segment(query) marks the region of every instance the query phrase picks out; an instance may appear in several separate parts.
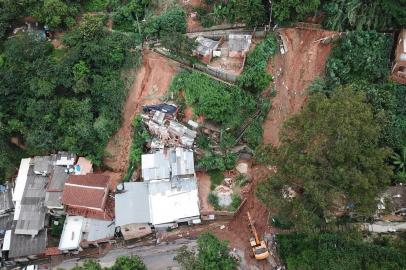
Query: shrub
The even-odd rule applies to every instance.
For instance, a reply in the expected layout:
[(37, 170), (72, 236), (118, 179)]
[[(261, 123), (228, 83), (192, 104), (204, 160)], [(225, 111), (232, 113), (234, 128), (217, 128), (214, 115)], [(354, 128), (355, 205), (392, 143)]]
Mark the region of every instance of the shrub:
[(241, 197), (239, 195), (235, 194), (233, 194), (232, 197), (232, 201), (230, 207), (232, 211), (233, 211), (237, 210), (240, 205), (242, 201)]
[(275, 55), (278, 44), (275, 36), (273, 34), (268, 36), (259, 44), (255, 48), (248, 56), (246, 62), (243, 73), (238, 78), (237, 82), (240, 87), (249, 91), (253, 93), (259, 93), (265, 90), (269, 85), (272, 79), (271, 75), (267, 73), (267, 68), (268, 60), (274, 55)]
[(219, 210), (220, 208), (219, 203), (219, 199), (217, 195), (215, 193), (211, 192), (210, 192), (208, 196), (208, 202), (213, 206), (215, 210)]
[(211, 190), (214, 190), (216, 186), (221, 185), (224, 180), (224, 175), (222, 171), (218, 170), (212, 170), (207, 173), (210, 175), (211, 185)]

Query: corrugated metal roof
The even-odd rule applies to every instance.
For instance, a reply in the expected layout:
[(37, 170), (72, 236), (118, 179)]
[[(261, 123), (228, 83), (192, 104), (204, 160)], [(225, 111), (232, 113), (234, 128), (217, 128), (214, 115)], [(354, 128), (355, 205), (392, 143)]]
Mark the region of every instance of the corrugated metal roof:
[(113, 222), (111, 221), (100, 220), (98, 219), (87, 218), (85, 223), (83, 240), (91, 242), (100, 240), (114, 237), (115, 230), (115, 226)]
[(62, 196), (62, 192), (61, 191), (59, 192), (47, 192), (45, 198), (45, 206), (49, 208), (61, 208), (62, 206), (61, 200)]
[(117, 193), (115, 196), (115, 218), (116, 226), (121, 226), (129, 224), (138, 223), (150, 223), (150, 218), (148, 192), (148, 183), (142, 182), (132, 182), (128, 183), (124, 183), (124, 193)]
[(24, 192), (23, 197), (19, 205), (15, 204), (18, 208), (19, 214), (16, 226), (15, 233), (18, 234), (34, 235), (38, 234), (40, 230), (44, 229), (45, 217), (45, 213), (46, 211), (44, 206), (45, 194), (45, 187), (49, 179), (40, 175), (34, 175), (33, 166), (29, 168), (27, 180)]
[(37, 236), (33, 237), (29, 235), (19, 235), (12, 233), (11, 240), (11, 244), (9, 254), (9, 258), (16, 258), (30, 256), (43, 254), (45, 252), (47, 240), (47, 233), (46, 228), (45, 230), (41, 230)]
[(216, 50), (219, 44), (219, 41), (217, 41), (203, 37), (204, 36), (200, 36), (196, 38), (196, 43), (197, 41), (198, 45), (196, 49), (197, 52), (202, 55), (206, 55), (211, 54), (213, 50)]
[(192, 175), (195, 173), (194, 166), (194, 155), (192, 150), (188, 150), (183, 148), (175, 148), (177, 149), (172, 149), (170, 153), (171, 157), (171, 162), (172, 176), (185, 176)]
[(4, 213), (10, 211), (14, 208), (14, 206), (12, 202), (12, 196), (11, 191), (8, 187), (4, 192), (0, 192), (0, 213)]
[(252, 37), (251, 35), (235, 34), (230, 34), (228, 44), (230, 51), (235, 51), (239, 52), (248, 51), (251, 45), (251, 41)]
[(68, 174), (65, 172), (66, 168), (61, 166), (54, 166), (53, 168), (51, 177), (50, 182), (47, 188), (47, 190), (62, 191), (65, 183), (66, 182), (68, 178)]
[(33, 169), (35, 173), (40, 174), (45, 173), (49, 173), (51, 169), (51, 157), (49, 156), (35, 156), (33, 160), (33, 165), (34, 163)]
[(156, 225), (175, 222), (181, 219), (192, 217), (196, 217), (200, 215), (198, 193), (196, 179), (194, 178), (190, 178), (188, 179), (183, 179), (179, 181), (153, 181), (149, 182), (149, 195), (151, 218), (151, 223)]
[(170, 166), (168, 156), (163, 154), (162, 152), (155, 152), (157, 153), (150, 154), (146, 154), (142, 155), (142, 161), (141, 159), (142, 169), (142, 176), (144, 180), (145, 181), (163, 179), (169, 179), (170, 175)]

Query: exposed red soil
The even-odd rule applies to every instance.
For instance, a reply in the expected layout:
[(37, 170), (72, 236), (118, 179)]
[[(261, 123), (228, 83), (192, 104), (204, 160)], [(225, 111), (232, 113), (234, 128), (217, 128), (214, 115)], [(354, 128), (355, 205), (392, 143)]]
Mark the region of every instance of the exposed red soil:
[(272, 171), (263, 166), (256, 166), (249, 169), (248, 173), (252, 178), (251, 188), (248, 194), (244, 196), (247, 200), (245, 204), (229, 223), (225, 229), (221, 230), (218, 228), (213, 231), (219, 238), (230, 241), (230, 247), (244, 250), (245, 256), (245, 260), (251, 264), (255, 264), (260, 269), (268, 269), (269, 265), (266, 261), (257, 261), (250, 256), (252, 252), (250, 248), (249, 241), (251, 234), (248, 224), (247, 212), (250, 212), (250, 214), (255, 223), (256, 228), (260, 237), (262, 237), (266, 232), (270, 233), (271, 229), (268, 223), (268, 218), (269, 212), (265, 206), (259, 201), (255, 195), (255, 191), (258, 183), (267, 177)]
[[(165, 95), (174, 75), (177, 71), (177, 65), (156, 53), (149, 51), (144, 51), (143, 61), (143, 65), (137, 72), (135, 81), (132, 87), (129, 91), (125, 105), (122, 121), (122, 125), (120, 128), (109, 141), (106, 150), (107, 154), (104, 160), (104, 164), (112, 171), (120, 174), (120, 179), (126, 171), (129, 161), (129, 152), (132, 140), (132, 122), (134, 117), (140, 110), (143, 105), (157, 103)], [(115, 179), (119, 176), (114, 175)]]
[(183, 6), (186, 11), (187, 15), (187, 32), (189, 32), (200, 31), (204, 29), (197, 18), (192, 18), (191, 15), (192, 11), (193, 13), (193, 8), (203, 6), (202, 0), (179, 0), (179, 4)]
[(206, 173), (202, 172), (198, 172), (196, 175), (198, 182), (199, 195), (200, 207), (201, 211), (213, 211), (214, 209), (212, 205), (208, 203), (208, 196), (211, 190), (210, 188), (211, 184), (210, 176)]
[(327, 36), (335, 35), (335, 32), (317, 29), (286, 28), (279, 31), (285, 38), (288, 51), (283, 55), (278, 53), (268, 66), (268, 71), (274, 76), (274, 86), (277, 93), (276, 97), (272, 98), (272, 107), (263, 126), (264, 128), (264, 143), (271, 143), (277, 147), (279, 144), (279, 133), (284, 121), (291, 115), (300, 111), (307, 99), (307, 88), (316, 77), (323, 76), (327, 57), (331, 50), (332, 44), (325, 45), (315, 41)]

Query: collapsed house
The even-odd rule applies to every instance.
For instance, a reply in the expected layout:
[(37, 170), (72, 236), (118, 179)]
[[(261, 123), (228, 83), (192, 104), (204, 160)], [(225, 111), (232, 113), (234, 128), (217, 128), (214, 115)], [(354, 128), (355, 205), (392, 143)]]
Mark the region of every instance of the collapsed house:
[(406, 29), (402, 29), (402, 31), (400, 32), (398, 41), (395, 53), (395, 59), (394, 64), (392, 68), (392, 72), (391, 79), (397, 82), (402, 84), (406, 84)]
[(193, 147), (194, 141), (197, 135), (197, 132), (188, 128), (175, 120), (169, 120), (165, 119), (165, 114), (161, 112), (157, 111), (150, 114), (142, 114), (143, 120), (151, 134), (156, 136), (159, 139), (152, 142), (151, 148), (163, 148), (164, 146), (168, 146), (172, 147), (181, 146), (188, 148)]

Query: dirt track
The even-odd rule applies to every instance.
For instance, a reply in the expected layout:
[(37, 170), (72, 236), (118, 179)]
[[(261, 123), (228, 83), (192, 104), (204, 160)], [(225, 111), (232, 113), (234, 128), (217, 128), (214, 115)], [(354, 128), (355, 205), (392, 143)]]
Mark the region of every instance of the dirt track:
[(132, 87), (129, 91), (123, 112), (122, 125), (110, 140), (106, 148), (107, 155), (103, 162), (108, 168), (114, 172), (115, 177), (122, 177), (127, 168), (129, 160), (129, 152), (132, 140), (132, 122), (134, 117), (140, 110), (142, 105), (150, 104), (158, 102), (166, 93), (173, 77), (177, 70), (177, 65), (155, 53), (148, 51), (144, 51), (143, 61), (143, 65), (138, 71), (136, 75), (136, 79)]
[(284, 55), (278, 54), (268, 66), (268, 70), (274, 77), (274, 84), (277, 95), (272, 100), (272, 107), (263, 126), (264, 128), (264, 143), (271, 143), (277, 147), (279, 144), (279, 132), (284, 121), (291, 115), (300, 111), (307, 98), (307, 94), (306, 89), (316, 77), (323, 75), (327, 57), (332, 48), (332, 44), (326, 45), (314, 41), (327, 36), (330, 36), (335, 33), (330, 31), (292, 28), (282, 29), (279, 32), (286, 37), (288, 52)]

